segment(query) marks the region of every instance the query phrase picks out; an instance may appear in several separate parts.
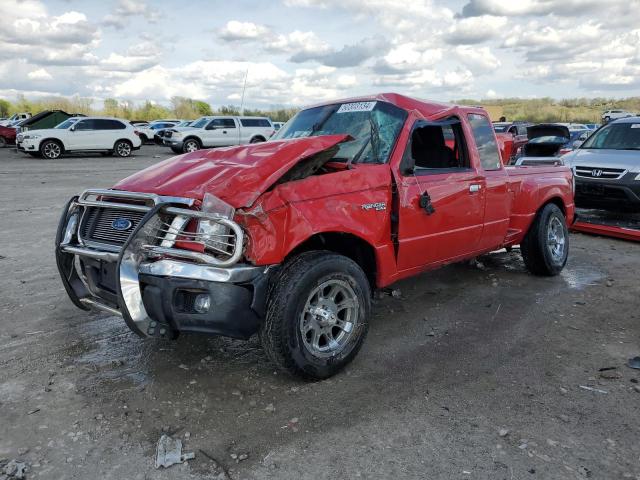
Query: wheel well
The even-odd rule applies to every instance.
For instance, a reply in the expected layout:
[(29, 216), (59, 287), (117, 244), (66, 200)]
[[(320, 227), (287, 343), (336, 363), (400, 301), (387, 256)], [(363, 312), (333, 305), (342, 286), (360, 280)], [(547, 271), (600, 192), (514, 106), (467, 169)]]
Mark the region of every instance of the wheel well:
[(38, 150), (40, 150), (40, 149), (44, 143), (48, 141), (52, 141), (56, 143), (61, 147), (63, 152), (66, 150), (64, 145), (62, 141), (60, 139), (54, 138), (46, 138), (42, 140), (41, 141), (38, 146)]
[(132, 140), (130, 140), (126, 138), (122, 138), (117, 140), (114, 142), (114, 147), (119, 142), (124, 141), (128, 143), (132, 146), (133, 145), (131, 141)]
[(264, 142), (267, 139), (263, 136), (261, 135), (255, 135), (249, 140), (252, 141), (258, 139), (259, 139)]
[(340, 232), (326, 232), (313, 235), (290, 252), (286, 257), (289, 258), (306, 251), (317, 250), (328, 250), (345, 256), (356, 262), (362, 269), (367, 277), (373, 291), (376, 286), (376, 278), (377, 266), (374, 248), (366, 241), (354, 235)]
[(552, 203), (559, 207), (563, 214), (564, 215), (566, 216), (566, 208), (563, 201), (560, 197), (552, 197), (552, 198), (548, 200), (541, 206), (539, 210), (540, 210), (546, 206), (547, 204)]
[(186, 141), (191, 140), (196, 140), (201, 147), (202, 147), (203, 144), (199, 137), (192, 135), (183, 139), (183, 145)]

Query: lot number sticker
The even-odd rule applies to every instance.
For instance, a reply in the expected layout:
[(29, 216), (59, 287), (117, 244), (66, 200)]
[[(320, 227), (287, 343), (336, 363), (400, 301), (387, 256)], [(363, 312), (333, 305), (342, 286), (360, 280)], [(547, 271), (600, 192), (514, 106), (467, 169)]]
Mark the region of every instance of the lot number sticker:
[(359, 102), (343, 104), (340, 107), (337, 111), (337, 113), (364, 112), (369, 112), (373, 110), (377, 102), (373, 101), (374, 102)]

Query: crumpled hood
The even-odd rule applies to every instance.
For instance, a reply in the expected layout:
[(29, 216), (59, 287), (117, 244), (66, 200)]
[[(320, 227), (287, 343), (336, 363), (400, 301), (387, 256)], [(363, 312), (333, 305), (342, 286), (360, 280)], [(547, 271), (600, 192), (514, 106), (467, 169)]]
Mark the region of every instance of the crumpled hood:
[(119, 190), (202, 199), (207, 192), (214, 195), (236, 208), (251, 206), (259, 196), (271, 186), (284, 174), (301, 160), (334, 147), (338, 144), (351, 139), (350, 135), (329, 135), (276, 141), (240, 146), (197, 151), (171, 158), (149, 167), (118, 182), (113, 188)]

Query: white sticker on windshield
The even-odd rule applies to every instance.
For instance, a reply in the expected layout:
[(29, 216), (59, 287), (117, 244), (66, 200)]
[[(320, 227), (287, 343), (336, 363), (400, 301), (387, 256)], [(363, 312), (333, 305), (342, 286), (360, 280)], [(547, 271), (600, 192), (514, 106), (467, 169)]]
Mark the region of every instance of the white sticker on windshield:
[(640, 123), (635, 123), (637, 124), (633, 124), (632, 123), (631, 128), (640, 128)]
[(358, 102), (343, 104), (339, 108), (336, 113), (362, 112), (368, 112), (374, 109), (377, 102), (373, 101), (371, 102)]

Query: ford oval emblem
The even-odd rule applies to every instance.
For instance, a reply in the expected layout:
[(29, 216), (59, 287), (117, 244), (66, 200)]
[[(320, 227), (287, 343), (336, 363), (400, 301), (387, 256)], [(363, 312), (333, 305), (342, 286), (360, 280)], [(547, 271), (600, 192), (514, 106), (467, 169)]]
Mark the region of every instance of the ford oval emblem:
[(125, 231), (129, 230), (132, 226), (132, 222), (129, 220), (125, 218), (117, 218), (112, 222), (111, 226), (114, 230), (121, 231)]

